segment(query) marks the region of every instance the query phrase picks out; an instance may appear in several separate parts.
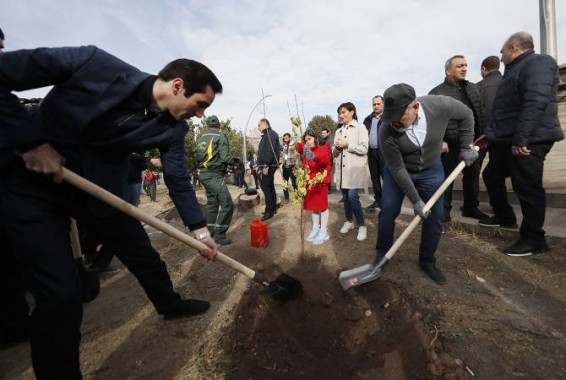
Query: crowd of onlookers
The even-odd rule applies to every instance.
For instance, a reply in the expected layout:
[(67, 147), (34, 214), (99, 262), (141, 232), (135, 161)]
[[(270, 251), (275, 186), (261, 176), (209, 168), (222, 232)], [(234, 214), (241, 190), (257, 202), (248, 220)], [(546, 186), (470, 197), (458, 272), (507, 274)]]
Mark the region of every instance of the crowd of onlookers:
[[(312, 179), (316, 173), (326, 173), (325, 181), (308, 187), (303, 207), (313, 213), (312, 228), (306, 239), (318, 245), (329, 239), (327, 202), (311, 202), (311, 199), (327, 199), (333, 173), (333, 182), (342, 195), (345, 222), (338, 232), (346, 234), (357, 226), (357, 240), (364, 240), (368, 237), (358, 190), (366, 187), (366, 173), (369, 168), (374, 199), (365, 211), (380, 210), (376, 250), (376, 261), (383, 257), (392, 244), (394, 220), (398, 216), (403, 198), (408, 196), (417, 214), (424, 220), (419, 262), (424, 271), (437, 283), (445, 283), (445, 277), (436, 266), (435, 253), (444, 223), (452, 222), (452, 182), (435, 205), (425, 208), (425, 204), (444, 180), (463, 162), (462, 190), (463, 204), (459, 211), (463, 217), (475, 218), (480, 226), (519, 230), (519, 240), (502, 251), (508, 256), (525, 256), (546, 252), (548, 248), (543, 228), (546, 204), (542, 180), (545, 158), (555, 142), (564, 139), (557, 113), (558, 66), (552, 57), (534, 53), (534, 44), (530, 33), (520, 32), (508, 37), (501, 49), (501, 57), (489, 56), (483, 60), (479, 69), (483, 79), (476, 84), (466, 80), (468, 68), (465, 55), (454, 55), (445, 62), (445, 79), (425, 96), (417, 97), (412, 87), (403, 83), (393, 86), (372, 99), (373, 112), (360, 123), (355, 105), (347, 101), (338, 107), (338, 127), (331, 138), (327, 129), (323, 135), (309, 128), (296, 145), (289, 133), (284, 134), (281, 143), (267, 120), (262, 119), (258, 125), (262, 133), (258, 154), (257, 172), (265, 197), (266, 207), (261, 219), (268, 220), (276, 213), (272, 173), (280, 167), (284, 183), (283, 198), (289, 200), (289, 190), (296, 186), (292, 168), (297, 165), (310, 169)], [(519, 229), (515, 214), (508, 200), (505, 179), (510, 178), (524, 218)], [(480, 210), (479, 191), (482, 178), (487, 190), (493, 215)], [(505, 75), (500, 72), (500, 61), (505, 65)], [(485, 157), (490, 159), (482, 172)]]

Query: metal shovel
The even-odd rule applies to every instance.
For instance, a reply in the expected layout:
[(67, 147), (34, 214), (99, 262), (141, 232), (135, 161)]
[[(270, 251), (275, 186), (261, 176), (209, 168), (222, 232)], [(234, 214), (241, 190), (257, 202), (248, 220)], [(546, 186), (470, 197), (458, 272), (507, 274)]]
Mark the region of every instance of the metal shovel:
[[(344, 290), (370, 282), (380, 278), (383, 274), (382, 270), (388, 263), (397, 251), (420, 222), (422, 218), (418, 214), (399, 237), (381, 260), (377, 261), (341, 272), (339, 276), (339, 282)], [(445, 180), (425, 205), (423, 211), (428, 212), (465, 167), (465, 162), (461, 161), (451, 174)]]

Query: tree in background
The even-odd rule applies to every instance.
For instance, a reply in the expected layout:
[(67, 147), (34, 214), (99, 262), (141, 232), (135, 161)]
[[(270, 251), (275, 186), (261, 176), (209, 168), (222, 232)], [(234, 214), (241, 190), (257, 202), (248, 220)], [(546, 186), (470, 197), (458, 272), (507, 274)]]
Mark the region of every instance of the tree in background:
[(332, 117), (328, 115), (323, 116), (321, 115), (316, 115), (310, 120), (308, 124), (308, 128), (312, 129), (319, 134), (321, 133), (322, 129), (326, 128), (330, 130), (333, 135), (338, 126), (336, 121), (332, 119)]
[[(197, 164), (196, 155), (196, 141), (206, 130), (206, 125), (205, 123), (206, 117), (205, 115), (200, 123), (195, 123), (191, 120), (186, 120), (189, 127), (189, 131), (185, 136), (185, 161), (187, 168), (191, 171), (195, 169)], [(239, 157), (241, 154), (243, 146), (243, 141), (242, 132), (231, 127), (231, 119), (220, 121), (221, 131), (226, 137), (229, 143), (230, 149), (230, 155), (234, 157)], [(253, 146), (248, 146), (248, 152), (254, 153)]]

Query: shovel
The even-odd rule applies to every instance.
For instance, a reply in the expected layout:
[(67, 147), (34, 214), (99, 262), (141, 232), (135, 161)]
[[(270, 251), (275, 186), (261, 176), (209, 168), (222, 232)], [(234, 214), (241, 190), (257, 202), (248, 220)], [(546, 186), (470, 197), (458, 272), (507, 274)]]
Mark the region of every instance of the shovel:
[[(195, 249), (200, 250), (208, 248), (205, 244), (195, 239), (153, 216), (135, 207), (118, 197), (66, 168), (63, 168), (63, 177), (65, 181), (93, 196), (105, 202), (128, 215), (149, 225), (177, 240)], [(256, 282), (266, 286), (264, 293), (276, 300), (285, 301), (297, 298), (302, 292), (302, 285), (297, 279), (285, 274), (281, 274), (273, 281), (269, 282), (266, 276), (247, 267), (228, 256), (218, 251), (215, 259), (223, 264), (244, 275)]]
[(71, 217), (71, 242), (73, 255), (79, 276), (82, 296), (82, 302), (87, 303), (93, 301), (98, 295), (100, 291), (100, 281), (99, 274), (94, 272), (88, 271), (85, 267), (80, 244), (80, 239), (76, 220)]
[[(417, 215), (399, 237), (383, 258), (378, 262), (374, 261), (373, 263), (365, 265), (341, 272), (339, 276), (339, 282), (344, 290), (370, 282), (380, 278), (383, 274), (382, 270), (391, 259), (404, 242), (420, 222), (422, 218)], [(445, 180), (424, 206), (423, 211), (426, 212), (430, 210), (450, 185), (465, 167), (465, 162), (461, 161), (451, 174)]]

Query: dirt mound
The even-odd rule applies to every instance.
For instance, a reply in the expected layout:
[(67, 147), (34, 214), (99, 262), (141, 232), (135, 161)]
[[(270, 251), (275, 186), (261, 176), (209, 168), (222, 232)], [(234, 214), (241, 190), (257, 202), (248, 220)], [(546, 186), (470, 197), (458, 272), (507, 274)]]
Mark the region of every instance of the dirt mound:
[(305, 256), (288, 274), (302, 280), (304, 292), (301, 298), (282, 304), (253, 292), (243, 299), (236, 312), (235, 323), (228, 330), (222, 343), (226, 352), (232, 359), (231, 367), (225, 369), (231, 379), (284, 379), (295, 378), (318, 379), (429, 379), (442, 374), (444, 378), (462, 378), (466, 372), (464, 364), (443, 352), (439, 340), (430, 338), (420, 312), (413, 310), (396, 287), (387, 281), (381, 281), (379, 286), (358, 288), (345, 293), (337, 283), (337, 273), (330, 273), (319, 259)]

